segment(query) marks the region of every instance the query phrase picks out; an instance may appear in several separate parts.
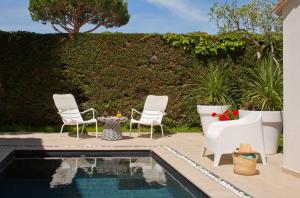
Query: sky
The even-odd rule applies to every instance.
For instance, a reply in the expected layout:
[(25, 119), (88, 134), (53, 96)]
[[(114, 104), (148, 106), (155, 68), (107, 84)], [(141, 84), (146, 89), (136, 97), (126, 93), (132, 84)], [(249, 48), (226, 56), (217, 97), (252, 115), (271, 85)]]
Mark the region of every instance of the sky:
[[(128, 9), (131, 16), (130, 20), (128, 24), (119, 28), (109, 28), (111, 29), (100, 28), (94, 32), (101, 32), (105, 31), (131, 33), (164, 33), (168, 32), (183, 33), (198, 31), (212, 33), (216, 33), (217, 29), (214, 23), (210, 22), (208, 15), (210, 7), (216, 2), (224, 3), (227, 0), (128, 0)], [(28, 9), (29, 0), (0, 0), (0, 30), (7, 31), (25, 31), (41, 33), (55, 33), (50, 24), (44, 25), (40, 23), (32, 21)], [(242, 3), (248, 0), (240, 0)]]

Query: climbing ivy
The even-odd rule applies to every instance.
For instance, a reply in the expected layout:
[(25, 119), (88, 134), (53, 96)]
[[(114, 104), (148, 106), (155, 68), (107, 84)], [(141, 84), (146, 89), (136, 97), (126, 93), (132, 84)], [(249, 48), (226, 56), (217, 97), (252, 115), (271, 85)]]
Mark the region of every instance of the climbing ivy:
[[(224, 33), (215, 35), (211, 35), (207, 33), (201, 32), (192, 32), (194, 33), (182, 34), (169, 33), (162, 35), (162, 38), (169, 44), (174, 47), (182, 48), (187, 51), (192, 52), (199, 56), (204, 56), (213, 57), (223, 55), (229, 55), (229, 54), (245, 50), (249, 45), (250, 42), (243, 32), (238, 32)], [(264, 53), (265, 55), (269, 53), (270, 49), (269, 42), (264, 39), (263, 35), (259, 34), (253, 34), (253, 38), (260, 44), (260, 51)], [(282, 49), (282, 34), (278, 33), (279, 34), (274, 34), (274, 43), (280, 58), (283, 51), (279, 50)], [(283, 61), (279, 58), (279, 62)]]
[(206, 33), (197, 32), (195, 33), (183, 34), (179, 34), (169, 33), (162, 36), (169, 44), (175, 47), (181, 47), (185, 50), (194, 52), (196, 55), (207, 56), (211, 56), (223, 54), (228, 54), (228, 53), (244, 49), (246, 44), (246, 42), (242, 34), (236, 33), (231, 33), (216, 35), (210, 35)]

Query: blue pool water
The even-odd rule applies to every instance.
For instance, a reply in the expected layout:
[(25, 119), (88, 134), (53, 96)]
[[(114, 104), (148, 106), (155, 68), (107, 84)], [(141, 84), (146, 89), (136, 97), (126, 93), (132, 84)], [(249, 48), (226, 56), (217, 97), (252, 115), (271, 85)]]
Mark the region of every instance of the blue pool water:
[(40, 158), (28, 159), (14, 159), (4, 171), (0, 174), (0, 198), (28, 197), (35, 198), (129, 198), (184, 198), (197, 197), (190, 192), (157, 162), (152, 157), (118, 157), (84, 158), (48, 158), (44, 159)]

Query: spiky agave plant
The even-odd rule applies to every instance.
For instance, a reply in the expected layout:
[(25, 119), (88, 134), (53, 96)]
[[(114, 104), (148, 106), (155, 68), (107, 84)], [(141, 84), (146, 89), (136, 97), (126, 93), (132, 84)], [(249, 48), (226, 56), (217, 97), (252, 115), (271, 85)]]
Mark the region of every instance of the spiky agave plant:
[(271, 56), (268, 56), (260, 61), (257, 67), (247, 70), (247, 77), (243, 81), (244, 86), (242, 92), (242, 98), (244, 102), (250, 102), (259, 110), (265, 111), (263, 110), (271, 111), (282, 110), (283, 100), (283, 77), (281, 69), (276, 66)]
[(229, 74), (228, 70), (224, 67), (216, 66), (210, 66), (207, 73), (203, 73), (201, 78), (200, 89), (200, 98), (206, 103), (210, 105), (226, 105), (229, 100), (230, 85), (229, 78)]

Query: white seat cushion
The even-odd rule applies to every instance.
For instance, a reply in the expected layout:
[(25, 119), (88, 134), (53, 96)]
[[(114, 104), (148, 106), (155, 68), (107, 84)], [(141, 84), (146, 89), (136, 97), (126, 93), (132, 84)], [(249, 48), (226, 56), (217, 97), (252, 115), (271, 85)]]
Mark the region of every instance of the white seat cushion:
[(96, 123), (97, 121), (97, 120), (93, 118), (93, 119), (82, 121), (78, 121), (74, 120), (64, 123), (67, 125), (77, 125), (77, 123), (80, 124), (85, 124)]
[(142, 120), (144, 121), (139, 120), (131, 119), (131, 123), (141, 124), (146, 125), (152, 125), (157, 126), (155, 125), (159, 125), (161, 124), (157, 122), (152, 120)]

